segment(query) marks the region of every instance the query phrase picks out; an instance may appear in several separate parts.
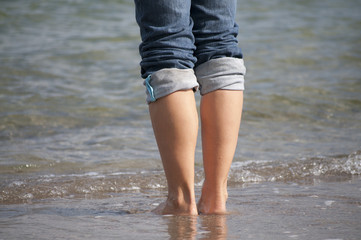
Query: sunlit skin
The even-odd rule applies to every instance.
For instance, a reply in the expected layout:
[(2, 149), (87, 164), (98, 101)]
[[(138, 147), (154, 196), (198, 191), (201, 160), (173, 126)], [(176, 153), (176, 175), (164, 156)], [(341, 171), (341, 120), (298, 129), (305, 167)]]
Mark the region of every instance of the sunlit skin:
[(155, 213), (162, 214), (193, 215), (198, 215), (195, 198), (194, 187), (194, 158), (198, 129), (198, 117), (194, 95), (192, 89), (187, 91), (179, 91), (159, 99), (155, 102), (149, 105), (150, 115), (155, 136), (161, 157), (168, 185), (168, 197), (165, 203), (162, 203), (159, 207), (155, 209)]
[(166, 201), (158, 206), (153, 212), (160, 214), (190, 215), (205, 214), (226, 214), (227, 186), (227, 179), (229, 170), (236, 148), (243, 104), (243, 91), (217, 90), (203, 96), (201, 102), (201, 112), (203, 160), (205, 175), (205, 179), (200, 200), (196, 205), (194, 189), (194, 159), (198, 130), (198, 116), (193, 90), (178, 91), (160, 99), (148, 106), (155, 136), (161, 157), (168, 185), (168, 197)]
[(203, 214), (222, 214), (226, 212), (226, 201), (228, 196), (227, 191), (227, 182), (228, 174), (234, 155), (237, 143), (243, 104), (243, 91), (218, 90), (207, 94), (202, 97), (201, 104), (202, 147), (203, 153), (203, 163), (205, 175), (205, 180), (203, 184), (201, 197), (198, 203), (198, 211)]

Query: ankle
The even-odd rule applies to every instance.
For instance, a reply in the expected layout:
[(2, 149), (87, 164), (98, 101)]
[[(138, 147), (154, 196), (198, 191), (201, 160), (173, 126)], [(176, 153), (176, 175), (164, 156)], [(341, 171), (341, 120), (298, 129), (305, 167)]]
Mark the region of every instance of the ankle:
[(168, 197), (166, 202), (167, 204), (168, 209), (170, 209), (173, 211), (180, 213), (185, 213), (185, 214), (189, 213), (191, 214), (196, 207), (195, 200), (185, 199), (177, 197), (179, 198), (176, 198)]
[(163, 215), (169, 214), (176, 215), (198, 215), (197, 207), (196, 204), (195, 200), (194, 189), (192, 188), (169, 188), (167, 200), (162, 204), (156, 208), (153, 212)]
[(200, 199), (198, 203), (198, 209), (199, 213), (204, 214), (225, 214), (226, 212), (226, 203), (228, 196), (227, 188), (227, 184), (226, 183), (218, 184), (211, 185), (211, 184), (205, 182), (202, 188), (202, 194)]
[(181, 208), (182, 206), (186, 206), (191, 205), (196, 202), (195, 201), (194, 189), (185, 187), (185, 188), (170, 189), (169, 188), (167, 201), (171, 203), (172, 203), (173, 206), (177, 208)]

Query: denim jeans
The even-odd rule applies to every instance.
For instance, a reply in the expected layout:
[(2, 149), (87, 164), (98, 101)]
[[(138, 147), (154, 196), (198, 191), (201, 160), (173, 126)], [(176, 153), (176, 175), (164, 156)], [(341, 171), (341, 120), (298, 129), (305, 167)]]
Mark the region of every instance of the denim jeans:
[(237, 40), (238, 26), (235, 22), (236, 0), (135, 0), (137, 22), (140, 28), (142, 42), (139, 47), (139, 51), (142, 58), (141, 64), (141, 75), (145, 79), (144, 84), (147, 88), (147, 99), (148, 103), (176, 91), (199, 88), (202, 95), (218, 89), (244, 90), (244, 81), (245, 69), (240, 48)]

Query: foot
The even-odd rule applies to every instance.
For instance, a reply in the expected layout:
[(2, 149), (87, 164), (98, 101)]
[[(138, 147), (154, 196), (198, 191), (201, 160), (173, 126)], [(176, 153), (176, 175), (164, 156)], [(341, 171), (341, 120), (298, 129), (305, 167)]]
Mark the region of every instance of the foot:
[(195, 201), (190, 202), (192, 203), (187, 203), (184, 201), (172, 200), (168, 198), (165, 202), (162, 203), (153, 210), (151, 211), (154, 213), (160, 215), (198, 215), (198, 213)]
[(227, 214), (226, 207), (226, 202), (228, 197), (227, 188), (215, 191), (215, 188), (208, 188), (204, 185), (202, 189), (202, 194), (197, 206), (199, 214)]

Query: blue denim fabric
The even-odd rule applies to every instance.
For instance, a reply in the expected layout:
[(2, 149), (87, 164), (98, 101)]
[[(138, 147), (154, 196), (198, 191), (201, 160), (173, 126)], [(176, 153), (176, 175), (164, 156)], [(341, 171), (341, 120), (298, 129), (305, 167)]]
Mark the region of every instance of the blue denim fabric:
[(238, 46), (236, 37), (238, 33), (238, 25), (234, 22), (236, 7), (236, 0), (135, 0), (136, 10), (136, 19), (139, 25), (142, 39), (139, 49), (142, 58), (141, 65), (141, 72), (143, 78), (156, 71), (165, 68), (172, 68), (183, 69), (192, 68), (214, 58), (229, 57), (242, 58), (242, 53)]
[[(137, 22), (140, 27), (142, 42), (138, 48), (142, 59), (140, 64), (142, 77), (147, 80), (143, 83), (147, 86), (147, 101), (151, 102), (174, 91), (195, 88), (199, 86), (197, 76), (197, 66), (202, 66), (202, 83), (207, 83), (207, 79), (212, 79), (212, 87), (200, 86), (207, 92), (226, 87), (243, 90), (243, 77), (245, 71), (242, 58), (242, 54), (237, 42), (238, 26), (235, 22), (236, 0), (135, 0)], [(222, 72), (213, 72), (211, 77), (204, 75), (204, 69), (208, 69), (211, 65)], [(206, 63), (212, 60), (230, 58), (242, 61), (232, 61), (227, 70), (227, 61), (213, 61), (209, 67)], [(224, 73), (229, 75), (232, 80), (216, 85), (217, 79), (213, 76), (220, 76), (220, 82), (225, 79)], [(229, 87), (237, 77), (238, 84), (239, 88)], [(230, 72), (235, 72), (235, 77), (230, 76)], [(237, 71), (229, 70), (231, 68), (237, 69)]]

